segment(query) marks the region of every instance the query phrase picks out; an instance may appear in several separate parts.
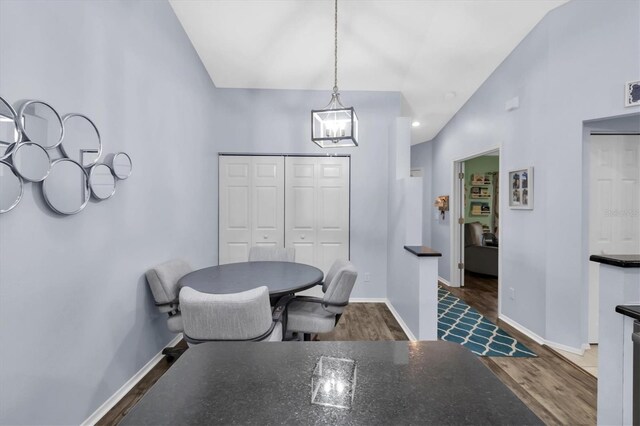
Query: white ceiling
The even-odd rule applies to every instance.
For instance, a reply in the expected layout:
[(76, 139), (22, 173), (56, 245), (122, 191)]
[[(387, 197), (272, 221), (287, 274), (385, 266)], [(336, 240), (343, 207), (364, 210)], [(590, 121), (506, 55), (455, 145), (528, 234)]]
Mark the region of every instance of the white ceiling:
[[(339, 70), (338, 81), (341, 90), (401, 91), (407, 101), (410, 115), (422, 125), (412, 128), (412, 142), (417, 143), (433, 139), (468, 99), (548, 11), (566, 2), (560, 0), (339, 0)], [(222, 88), (306, 89), (332, 90), (333, 85), (333, 0), (169, 0), (216, 86)], [(343, 104), (358, 107), (349, 103), (349, 96), (343, 96)]]

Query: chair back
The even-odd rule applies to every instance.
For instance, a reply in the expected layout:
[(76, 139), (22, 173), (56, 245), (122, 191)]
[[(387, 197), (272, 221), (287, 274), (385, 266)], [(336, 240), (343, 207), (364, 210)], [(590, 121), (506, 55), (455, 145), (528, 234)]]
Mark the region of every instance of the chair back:
[[(354, 266), (349, 261), (348, 264), (339, 270), (330, 282), (326, 292), (325, 293), (323, 299), (324, 302), (342, 304), (348, 303), (351, 292), (357, 278), (357, 272)], [(325, 310), (337, 314), (341, 314), (344, 310), (346, 306), (333, 306), (329, 305), (324, 307)]]
[(249, 261), (274, 261), (295, 262), (295, 248), (284, 248), (260, 246), (254, 246), (250, 248), (249, 257)]
[(185, 337), (193, 341), (226, 340), (245, 340), (259, 337), (268, 331), (272, 323), (272, 314), (270, 305), (268, 288), (264, 286), (243, 292), (230, 294), (208, 294), (197, 291), (189, 287), (181, 288), (179, 299), (183, 320)]
[(341, 269), (349, 264), (349, 261), (341, 259), (336, 259), (332, 265), (326, 275), (322, 286), (322, 290), (325, 294), (331, 282), (340, 269)]
[(177, 305), (179, 289), (178, 286), (178, 280), (193, 270), (191, 266), (185, 261), (181, 259), (175, 259), (163, 263), (147, 271), (145, 275), (150, 288), (156, 303), (161, 311), (166, 312), (176, 309), (170, 305), (173, 304)]

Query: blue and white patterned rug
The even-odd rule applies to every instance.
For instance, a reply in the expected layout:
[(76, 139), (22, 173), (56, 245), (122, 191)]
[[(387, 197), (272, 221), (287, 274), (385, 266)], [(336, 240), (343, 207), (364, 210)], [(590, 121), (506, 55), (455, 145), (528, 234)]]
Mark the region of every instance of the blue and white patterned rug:
[(463, 301), (441, 287), (438, 287), (438, 335), (439, 339), (461, 344), (477, 355), (497, 357), (503, 356), (520, 357), (536, 357), (536, 354), (487, 319)]

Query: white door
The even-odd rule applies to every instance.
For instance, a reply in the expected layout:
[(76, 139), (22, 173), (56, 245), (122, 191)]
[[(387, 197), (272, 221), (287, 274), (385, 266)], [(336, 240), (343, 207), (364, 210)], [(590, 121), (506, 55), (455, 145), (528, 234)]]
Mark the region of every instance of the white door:
[[(590, 141), (590, 184), (589, 231), (589, 254), (629, 254), (640, 253), (640, 221), (637, 216), (640, 209), (640, 135), (592, 135)], [(598, 317), (599, 263), (590, 262), (589, 271), (589, 343), (598, 342)]]
[(252, 200), (251, 233), (253, 246), (263, 246), (284, 247), (284, 156), (254, 156), (252, 160), (252, 179), (251, 186)]
[(219, 264), (232, 263), (248, 260), (248, 253), (251, 243), (251, 206), (252, 202), (251, 189), (251, 157), (245, 156), (219, 156)]
[[(325, 274), (336, 259), (349, 259), (349, 157), (286, 157), (285, 162), (286, 175), (285, 234), (287, 247), (294, 247), (296, 251), (296, 261), (312, 265), (322, 269)], [(304, 293), (317, 296), (322, 294), (318, 287)]]
[(283, 247), (284, 243), (284, 164), (283, 157), (251, 156), (219, 156), (219, 264), (233, 263), (247, 261), (250, 247), (254, 245), (268, 245)]

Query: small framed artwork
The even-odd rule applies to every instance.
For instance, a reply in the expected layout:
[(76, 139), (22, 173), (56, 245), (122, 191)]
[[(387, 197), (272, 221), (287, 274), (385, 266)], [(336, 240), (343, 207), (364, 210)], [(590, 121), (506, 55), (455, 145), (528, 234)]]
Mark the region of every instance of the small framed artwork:
[(633, 81), (625, 83), (625, 107), (637, 106), (640, 105), (640, 81)]
[(509, 207), (512, 209), (516, 209), (533, 210), (533, 197), (534, 193), (533, 182), (533, 167), (529, 167), (522, 169), (514, 170), (509, 172), (509, 186), (508, 190), (509, 198)]

